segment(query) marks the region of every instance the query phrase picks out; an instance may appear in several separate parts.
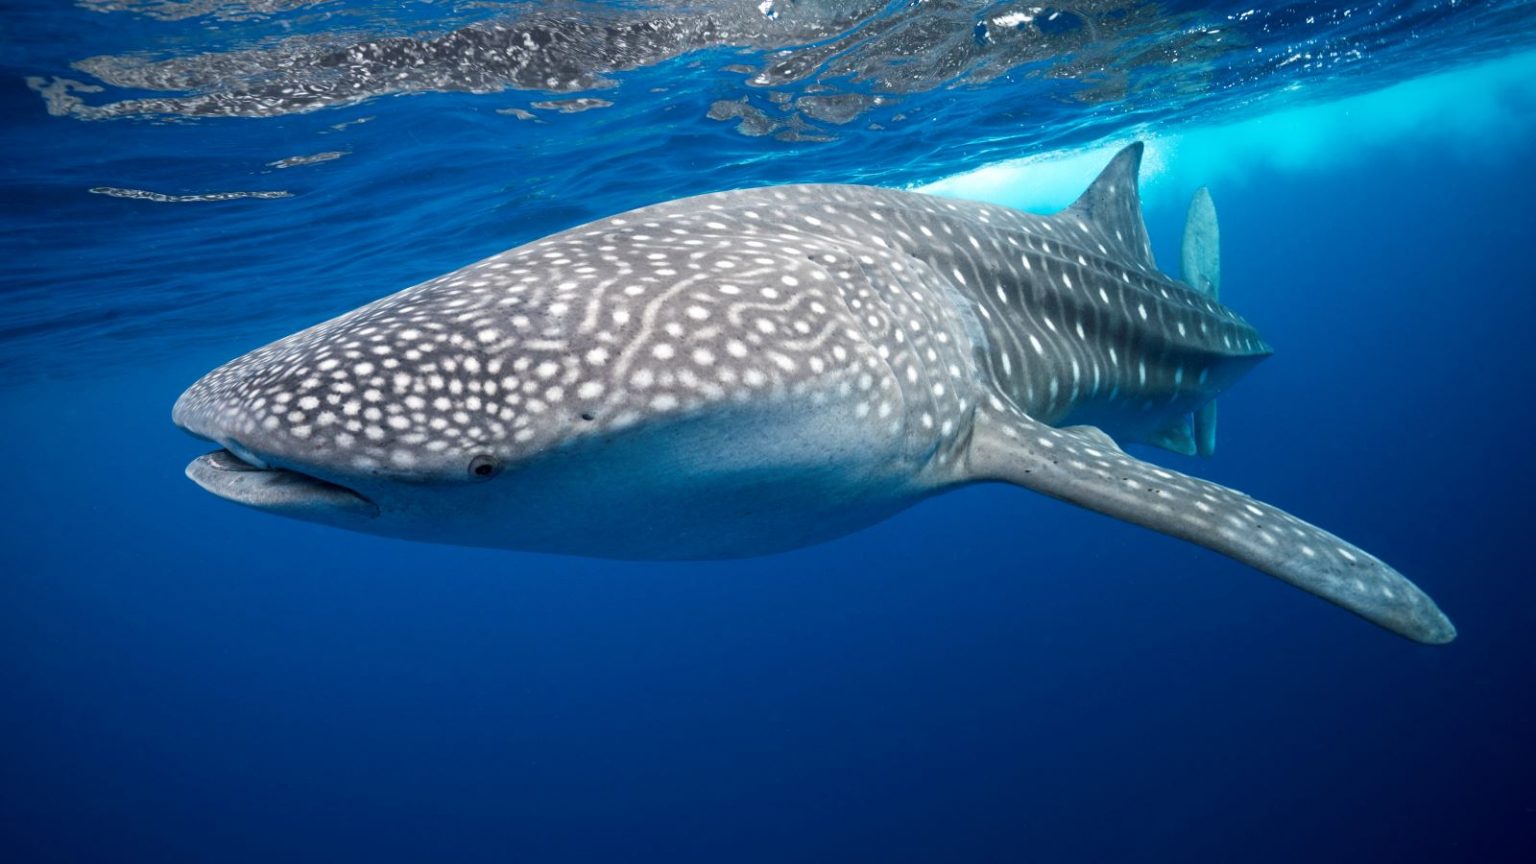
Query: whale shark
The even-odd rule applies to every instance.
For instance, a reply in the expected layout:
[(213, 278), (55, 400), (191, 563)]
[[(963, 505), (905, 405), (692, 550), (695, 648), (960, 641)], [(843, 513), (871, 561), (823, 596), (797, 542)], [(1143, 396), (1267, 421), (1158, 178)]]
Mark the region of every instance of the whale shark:
[(1141, 213), (1138, 142), (1120, 151), (1074, 204), (1051, 216), (876, 187), (816, 184), (726, 191), (660, 203), (559, 232), (416, 285), (252, 351), (208, 373), (183, 393), (172, 410), (175, 424), (221, 448), (191, 461), (187, 476), (217, 496), (265, 511), (355, 530), (418, 540), (625, 559), (716, 559), (770, 554), (844, 536), (946, 490), (986, 481), (1012, 484), (1215, 550), (1418, 642), (1448, 643), (1457, 631), (1427, 595), (1379, 558), (1268, 503), (1129, 455), (1122, 441), (1208, 456), (1215, 448), (1215, 398), (1272, 352), (1251, 325), (1220, 302), (1219, 226), (1211, 196), (1202, 188), (1190, 202), (1177, 281), (1157, 269)]

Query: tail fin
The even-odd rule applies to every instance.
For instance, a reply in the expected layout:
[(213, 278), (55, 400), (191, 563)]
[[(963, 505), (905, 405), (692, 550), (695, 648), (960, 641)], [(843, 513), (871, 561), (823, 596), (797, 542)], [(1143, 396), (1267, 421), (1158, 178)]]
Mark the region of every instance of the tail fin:
[[(1201, 187), (1195, 194), (1189, 206), (1181, 249), (1182, 280), (1196, 290), (1208, 295), (1214, 300), (1219, 298), (1220, 280), (1219, 227), (1213, 201), (1207, 188)], [(1213, 399), (1194, 413), (1193, 427), (1195, 448), (1199, 455), (1208, 457), (1214, 454), (1216, 427), (1216, 405)]]
[(1193, 288), (1219, 300), (1220, 284), (1219, 228), (1215, 208), (1208, 188), (1202, 187), (1194, 194), (1188, 209), (1181, 250), (1182, 279)]

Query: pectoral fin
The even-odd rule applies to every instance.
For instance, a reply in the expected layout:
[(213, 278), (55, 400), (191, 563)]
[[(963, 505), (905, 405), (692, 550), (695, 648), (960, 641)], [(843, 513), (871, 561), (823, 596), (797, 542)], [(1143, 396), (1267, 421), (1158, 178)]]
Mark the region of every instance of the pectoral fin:
[(1438, 645), (1453, 640), (1457, 631), (1427, 595), (1386, 564), (1338, 537), (1239, 492), (1132, 458), (1120, 450), (1102, 431), (1092, 427), (1054, 428), (1009, 409), (978, 411), (968, 460), (972, 478), (1008, 482), (1213, 549), (1323, 598), (1409, 639)]

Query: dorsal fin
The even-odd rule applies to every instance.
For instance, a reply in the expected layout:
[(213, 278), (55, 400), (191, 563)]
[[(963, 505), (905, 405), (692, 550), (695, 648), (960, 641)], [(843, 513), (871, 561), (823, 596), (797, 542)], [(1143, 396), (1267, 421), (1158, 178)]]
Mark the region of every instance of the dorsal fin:
[(1136, 263), (1155, 269), (1149, 238), (1142, 216), (1138, 187), (1138, 174), (1144, 147), (1143, 142), (1136, 142), (1124, 148), (1110, 161), (1097, 178), (1077, 200), (1059, 215), (1079, 219), (1101, 231), (1107, 244)]

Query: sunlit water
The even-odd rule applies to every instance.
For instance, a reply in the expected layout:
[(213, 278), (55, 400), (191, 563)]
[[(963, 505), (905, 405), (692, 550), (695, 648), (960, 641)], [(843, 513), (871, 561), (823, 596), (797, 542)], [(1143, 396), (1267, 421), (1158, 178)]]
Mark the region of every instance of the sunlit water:
[[(89, 2), (4, 5), (0, 193), (0, 421), (7, 454), (0, 538), (0, 781), (2, 860), (1314, 861), (1525, 860), (1536, 847), (1531, 688), (1536, 599), (1522, 542), (1529, 529), (1531, 351), (1536, 130), (1536, 8), (1521, 3), (1236, 4), (816, 3)], [(1156, 254), (1171, 269), (1188, 194), (1209, 183), (1224, 219), (1224, 297), (1278, 352), (1225, 397), (1216, 459), (1139, 454), (1272, 500), (1376, 552), (1434, 594), (1462, 631), (1448, 648), (1415, 647), (1217, 556), (1007, 487), (976, 488), (935, 499), (855, 537), (787, 555), (722, 564), (620, 564), (402, 543), (285, 521), (209, 498), (180, 475), (200, 447), (168, 424), (178, 392), (214, 364), (322, 318), (542, 235), (606, 214), (687, 194), (779, 182), (868, 182), (1047, 210), (1069, 202), (1118, 144), (1149, 140), (1143, 190)]]

